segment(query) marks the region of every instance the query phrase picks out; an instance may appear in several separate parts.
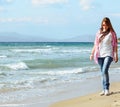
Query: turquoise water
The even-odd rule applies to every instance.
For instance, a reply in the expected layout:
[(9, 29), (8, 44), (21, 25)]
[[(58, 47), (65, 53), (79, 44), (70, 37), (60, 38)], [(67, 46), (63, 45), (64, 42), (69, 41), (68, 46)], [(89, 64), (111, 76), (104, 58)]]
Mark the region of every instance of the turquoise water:
[[(62, 84), (72, 83), (76, 82), (81, 81), (81, 82), (88, 78), (92, 78), (100, 75), (98, 71), (99, 71), (99, 67), (94, 62), (89, 60), (89, 55), (90, 55), (93, 44), (94, 43), (82, 42), (84, 43), (74, 42), (68, 42), (70, 43), (62, 42), (13, 42), (9, 43), (5, 42), (7, 43), (0, 43), (0, 93), (1, 91), (0, 98), (0, 103), (10, 103), (16, 101), (20, 101), (37, 96), (44, 97), (50, 95), (50, 94), (59, 92), (59, 91), (64, 89), (64, 87), (62, 87)], [(119, 63), (111, 65), (112, 69), (119, 69)]]
[[(92, 45), (92, 43), (1, 43), (0, 45), (1, 47), (0, 52), (1, 50), (0, 58), (2, 58), (0, 62), (4, 65), (0, 67), (0, 68), (4, 70), (5, 69), (10, 69), (8, 70), (17, 69), (15, 70), (24, 69), (30, 69), (28, 70), (35, 69), (55, 69), (71, 68), (69, 67), (73, 68), (86, 66), (89, 55), (91, 50), (90, 48)], [(18, 64), (17, 68), (14, 67), (12, 68), (10, 66), (16, 64)], [(19, 62), (22, 65), (24, 66), (19, 66)], [(7, 66), (5, 65), (11, 65), (8, 67), (9, 66)]]

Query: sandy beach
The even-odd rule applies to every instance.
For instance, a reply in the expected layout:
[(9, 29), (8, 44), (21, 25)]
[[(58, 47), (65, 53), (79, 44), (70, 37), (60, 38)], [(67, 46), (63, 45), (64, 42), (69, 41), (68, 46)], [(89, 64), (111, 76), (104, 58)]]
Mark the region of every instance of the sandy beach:
[(94, 107), (120, 107), (120, 82), (119, 73), (117, 73), (113, 75), (109, 75), (111, 76), (110, 80), (111, 80), (110, 92), (112, 92), (112, 94), (108, 96), (100, 96), (99, 94), (101, 90), (101, 84), (100, 77), (93, 78), (89, 78), (86, 80), (82, 82), (72, 83), (64, 85), (66, 84), (62, 84), (65, 86), (66, 86), (63, 91), (47, 96), (44, 100), (44, 102), (41, 101), (41, 97), (37, 96), (33, 98), (32, 97), (26, 100), (20, 101), (19, 102), (3, 103), (0, 104), (0, 107), (35, 107), (89, 107), (87, 106)]
[(100, 96), (99, 93), (100, 92), (93, 93), (95, 94), (90, 94), (76, 98), (71, 99), (63, 101), (58, 102), (51, 105), (50, 107), (120, 107), (120, 82), (115, 82), (111, 84), (111, 94), (109, 96), (105, 96), (104, 94), (104, 96)]

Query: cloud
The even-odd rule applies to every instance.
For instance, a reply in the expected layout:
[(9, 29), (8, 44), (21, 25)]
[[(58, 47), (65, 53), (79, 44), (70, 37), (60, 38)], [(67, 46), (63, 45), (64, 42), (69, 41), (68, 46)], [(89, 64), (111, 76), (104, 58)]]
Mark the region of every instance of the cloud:
[(14, 2), (16, 0), (0, 0), (0, 12), (2, 12), (6, 11), (6, 8), (3, 6), (8, 5)]
[(32, 0), (32, 4), (35, 5), (42, 5), (53, 4), (66, 3), (69, 1), (67, 0)]
[(0, 18), (0, 22), (4, 22), (2, 23), (7, 22), (27, 22), (31, 21), (31, 18), (27, 18), (23, 17), (25, 18)]
[(0, 18), (0, 23), (18, 23), (22, 24), (22, 23), (26, 24), (30, 23), (32, 24), (43, 25), (47, 25), (49, 24), (52, 25), (50, 24), (55, 25), (58, 24), (56, 25), (60, 24), (58, 25), (64, 24), (64, 25), (68, 23), (68, 20), (64, 18), (59, 18), (61, 17), (57, 18), (53, 18), (41, 17), (31, 18), (33, 17), (23, 17), (19, 18)]
[(16, 0), (0, 0), (0, 4), (9, 4), (15, 1)]
[(44, 24), (48, 23), (48, 20), (45, 18), (35, 18), (27, 17), (24, 17), (20, 18), (0, 18), (0, 22), (3, 23), (12, 23), (16, 22), (19, 23), (23, 23), (23, 22), (27, 23), (31, 22), (31, 23)]
[(83, 11), (84, 10), (88, 10), (92, 8), (94, 8), (94, 6), (92, 4), (93, 0), (80, 0), (80, 5)]
[(8, 3), (10, 3), (14, 1), (15, 0), (3, 0), (6, 1)]

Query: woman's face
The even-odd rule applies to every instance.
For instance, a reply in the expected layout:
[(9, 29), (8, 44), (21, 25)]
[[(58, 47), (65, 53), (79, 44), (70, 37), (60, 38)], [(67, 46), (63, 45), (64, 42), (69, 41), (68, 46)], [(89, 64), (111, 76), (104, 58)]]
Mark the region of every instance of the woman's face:
[(104, 22), (102, 24), (103, 31), (107, 30), (109, 28), (107, 24)]

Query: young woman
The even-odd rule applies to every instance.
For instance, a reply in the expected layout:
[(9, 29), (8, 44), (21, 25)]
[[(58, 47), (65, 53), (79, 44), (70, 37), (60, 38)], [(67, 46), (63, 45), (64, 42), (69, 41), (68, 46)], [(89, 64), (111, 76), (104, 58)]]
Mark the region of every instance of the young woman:
[(103, 91), (99, 94), (102, 95), (109, 95), (109, 85), (110, 87), (109, 78), (109, 72), (108, 72), (110, 65), (113, 60), (116, 62), (118, 62), (118, 53), (117, 38), (116, 34), (112, 26), (110, 19), (107, 17), (106, 17), (102, 20), (101, 27), (97, 33), (96, 36), (93, 48), (90, 56), (90, 60), (92, 60), (94, 57), (95, 62), (99, 64), (100, 65), (100, 69), (102, 74), (102, 79)]

